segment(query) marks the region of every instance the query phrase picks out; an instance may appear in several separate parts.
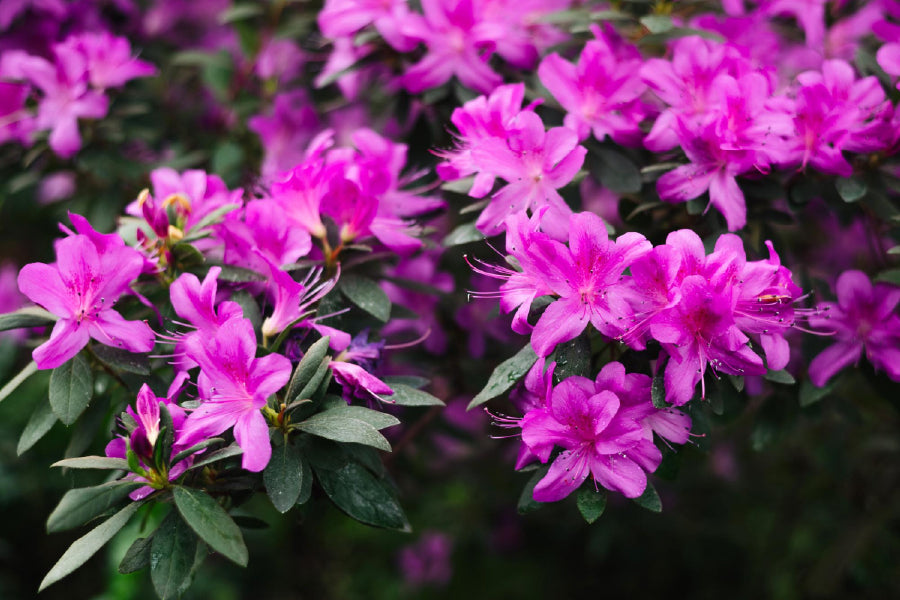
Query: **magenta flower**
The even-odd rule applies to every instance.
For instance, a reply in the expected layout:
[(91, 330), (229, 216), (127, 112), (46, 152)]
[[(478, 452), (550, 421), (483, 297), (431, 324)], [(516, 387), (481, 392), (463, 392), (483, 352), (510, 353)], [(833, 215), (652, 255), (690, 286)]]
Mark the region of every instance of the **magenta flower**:
[(19, 289), (30, 299), (59, 317), (53, 329), (49, 340), (34, 350), (32, 356), (40, 369), (50, 369), (60, 366), (78, 353), (92, 338), (105, 345), (118, 347), (134, 352), (149, 352), (154, 346), (154, 333), (144, 321), (126, 321), (112, 306), (121, 295), (130, 291), (128, 286), (142, 271), (144, 260), (140, 253), (126, 246), (99, 248), (87, 235), (73, 235), (56, 242), (57, 263), (50, 265), (42, 263), (32, 263), (23, 267), (18, 278)]
[(268, 397), (282, 388), (290, 378), (291, 364), (286, 357), (275, 353), (256, 359), (256, 338), (251, 321), (236, 317), (224, 323), (212, 337), (195, 337), (186, 341), (188, 356), (200, 365), (201, 371), (198, 377), (198, 388), (202, 402), (186, 419), (183, 434), (188, 445), (219, 434), (233, 427), (236, 442), (243, 449), (242, 466), (247, 470), (257, 472), (265, 468), (271, 456), (268, 425), (261, 411)]
[(183, 273), (170, 287), (170, 299), (175, 312), (196, 329), (186, 333), (173, 335), (171, 340), (175, 342), (174, 359), (173, 363), (177, 370), (185, 371), (198, 365), (187, 353), (187, 341), (193, 338), (207, 339), (213, 337), (220, 327), (229, 320), (243, 316), (243, 311), (237, 303), (228, 301), (222, 302), (216, 308), (217, 278), (221, 271), (221, 267), (211, 267), (202, 283), (192, 273)]
[(29, 94), (29, 87), (24, 84), (5, 81), (0, 81), (0, 145), (10, 141), (16, 141), (27, 146), (31, 144), (31, 135), (35, 127), (34, 118), (27, 109), (25, 104)]
[[(878, 63), (886, 73), (894, 77), (900, 77), (900, 42), (896, 43), (889, 43), (882, 46), (878, 51), (876, 56)], [(897, 86), (900, 90), (900, 81)]]
[(304, 159), (304, 149), (320, 126), (318, 117), (307, 93), (302, 89), (276, 95), (269, 113), (254, 115), (247, 120), (248, 128), (259, 136), (264, 152), (261, 173), (266, 180), (272, 180), (277, 174), (290, 170)]
[(132, 57), (130, 44), (126, 38), (114, 36), (106, 31), (96, 33), (85, 33), (69, 37), (55, 50), (59, 53), (77, 52), (84, 56), (89, 80), (92, 87), (100, 91), (110, 88), (119, 88), (131, 79), (156, 75), (156, 68), (153, 64)]
[(622, 321), (631, 315), (631, 309), (625, 297), (626, 288), (621, 284), (622, 274), (632, 262), (651, 250), (652, 246), (642, 235), (633, 232), (624, 234), (613, 241), (609, 239), (605, 225), (599, 217), (591, 213), (578, 213), (571, 217), (569, 225), (569, 248), (553, 239), (538, 239), (532, 245), (532, 250), (543, 259), (539, 275), (559, 299), (549, 305), (536, 324), (532, 333), (531, 343), (538, 356), (548, 356), (557, 345), (576, 338), (589, 323), (604, 335), (615, 337), (622, 332)]
[(637, 421), (623, 414), (621, 401), (615, 392), (601, 387), (588, 379), (576, 376), (566, 379), (554, 388), (547, 407), (530, 411), (521, 419), (522, 440), (541, 462), (548, 462), (554, 447), (559, 446), (564, 450), (552, 463), (547, 475), (535, 486), (533, 497), (538, 502), (550, 502), (562, 499), (577, 489), (590, 473), (597, 484), (631, 498), (640, 496), (647, 484), (645, 465), (651, 471), (655, 470), (662, 458), (660, 451), (644, 436), (644, 427)]
[[(127, 414), (133, 418), (137, 426), (128, 437), (116, 437), (108, 443), (105, 449), (105, 456), (126, 459), (129, 448), (135, 453), (142, 468), (155, 470), (153, 458), (154, 450), (161, 428), (159, 403), (163, 403), (172, 417), (174, 443), (172, 449), (172, 456), (188, 448), (183, 442), (181, 433), (186, 417), (185, 411), (170, 398), (158, 398), (147, 384), (143, 384), (138, 393), (134, 409), (130, 405), (126, 409)], [(175, 464), (164, 474), (166, 481), (176, 480), (193, 462), (190, 457)], [(129, 495), (132, 500), (140, 500), (151, 494), (157, 488), (148, 485), (132, 491)], [(130, 473), (126, 478), (141, 482), (149, 482), (148, 478)], [(157, 487), (162, 482), (153, 482)]]
[(249, 202), (244, 209), (242, 221), (237, 212), (231, 213), (217, 230), (225, 245), (223, 261), (227, 264), (235, 265), (264, 273), (268, 270), (267, 260), (279, 265), (290, 264), (307, 255), (312, 248), (311, 238), (308, 232), (290, 225), (284, 218), (281, 208), (271, 198)]
[(813, 359), (809, 366), (810, 379), (818, 387), (824, 386), (832, 377), (846, 366), (858, 362), (864, 350), (868, 360), (877, 369), (884, 370), (891, 379), (900, 382), (900, 318), (895, 310), (900, 300), (900, 288), (886, 283), (878, 283), (874, 285), (864, 273), (851, 269), (841, 274), (836, 283), (837, 302), (827, 302), (819, 305), (819, 315), (808, 319), (812, 326), (835, 332), (836, 343), (827, 348)]
[(403, 33), (427, 46), (428, 52), (422, 60), (408, 68), (402, 79), (403, 84), (411, 93), (418, 93), (445, 83), (454, 75), (465, 85), (481, 93), (487, 93), (502, 83), (502, 78), (488, 66), (487, 62), (496, 47), (497, 28), (484, 19), (485, 3), (474, 0), (422, 0), (423, 16), (411, 14), (402, 27)]
[(272, 314), (266, 318), (263, 322), (261, 331), (264, 339), (272, 338), (287, 328), (295, 324), (299, 325), (305, 323), (297, 323), (311, 307), (316, 302), (332, 290), (337, 281), (337, 277), (320, 283), (321, 269), (311, 269), (304, 280), (298, 282), (288, 273), (282, 270), (274, 263), (264, 258), (269, 279), (266, 283), (266, 289), (273, 307)]
[(409, 52), (415, 48), (417, 40), (409, 37), (404, 30), (404, 25), (409, 17), (410, 11), (406, 0), (327, 0), (318, 17), (319, 27), (325, 36), (333, 39), (350, 38), (358, 31), (371, 24), (394, 49), (403, 52)]
[(545, 131), (543, 122), (533, 111), (522, 111), (509, 123), (510, 131), (507, 139), (493, 138), (482, 140), (472, 151), (472, 160), (478, 170), (490, 173), (507, 181), (507, 185), (494, 194), (476, 222), (476, 226), (487, 235), (497, 234), (504, 229), (506, 219), (517, 212), (528, 210), (534, 211), (543, 206), (551, 207), (542, 225), (546, 231), (554, 224), (556, 234), (563, 237), (571, 210), (556, 190), (570, 183), (583, 164), (586, 149), (578, 144), (577, 134), (569, 128), (558, 127)]
[(564, 125), (577, 132), (579, 139), (583, 140), (592, 132), (596, 139), (602, 141), (607, 135), (620, 144), (631, 146), (639, 146), (642, 136), (639, 125), (650, 110), (639, 98), (647, 89), (640, 76), (640, 68), (643, 63), (639, 53), (633, 48), (628, 48), (629, 52), (613, 47), (616, 42), (623, 48), (624, 43), (597, 27), (592, 28), (597, 38), (586, 43), (577, 64), (571, 64), (555, 53), (544, 58), (538, 70), (538, 74), (543, 84), (567, 112)]

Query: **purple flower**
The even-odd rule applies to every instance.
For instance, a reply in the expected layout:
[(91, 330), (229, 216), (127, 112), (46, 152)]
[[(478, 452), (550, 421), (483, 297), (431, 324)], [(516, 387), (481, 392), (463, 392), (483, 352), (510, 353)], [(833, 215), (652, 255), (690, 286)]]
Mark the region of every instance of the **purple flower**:
[(35, 127), (34, 118), (27, 109), (25, 103), (31, 90), (28, 85), (6, 81), (0, 81), (0, 145), (10, 141), (16, 141), (27, 146), (31, 144), (31, 135)]
[(472, 151), (472, 160), (477, 169), (506, 180), (508, 184), (494, 194), (476, 222), (478, 229), (489, 236), (503, 231), (507, 217), (524, 210), (536, 210), (543, 206), (550, 207), (543, 225), (546, 230), (555, 222), (557, 236), (565, 231), (567, 218), (572, 212), (557, 190), (570, 183), (583, 164), (586, 149), (578, 144), (577, 133), (566, 127), (558, 127), (545, 131), (543, 122), (533, 111), (521, 111), (509, 124), (510, 130), (507, 138), (489, 138), (481, 141)]
[(812, 326), (835, 331), (836, 343), (827, 348), (813, 359), (809, 366), (810, 379), (817, 386), (823, 386), (837, 373), (845, 367), (858, 361), (864, 350), (869, 361), (875, 368), (884, 370), (893, 381), (900, 381), (900, 318), (895, 310), (900, 300), (900, 288), (886, 283), (873, 284), (862, 271), (850, 270), (841, 274), (836, 283), (837, 302), (827, 302), (819, 305), (819, 315), (809, 319)]
[(571, 64), (555, 53), (544, 58), (537, 72), (542, 82), (567, 112), (565, 125), (577, 132), (579, 139), (583, 140), (592, 132), (594, 137), (601, 141), (608, 135), (620, 145), (639, 146), (642, 136), (639, 125), (650, 109), (639, 98), (647, 89), (640, 76), (640, 68), (643, 63), (639, 53), (630, 47), (623, 51), (624, 44), (609, 28), (605, 31), (593, 25), (592, 29), (597, 39), (587, 42), (576, 65)]
[(188, 416), (182, 433), (189, 444), (217, 435), (233, 427), (236, 442), (243, 449), (242, 466), (247, 470), (257, 472), (265, 468), (271, 456), (268, 425), (261, 411), (268, 397), (282, 388), (288, 381), (291, 371), (290, 360), (276, 353), (256, 359), (256, 338), (251, 321), (241, 318), (234, 318), (224, 323), (212, 337), (196, 337), (186, 340), (187, 356), (200, 365), (201, 371), (198, 377), (198, 389), (203, 403)]
[[(143, 384), (138, 393), (134, 410), (130, 405), (125, 410), (137, 424), (128, 437), (116, 437), (106, 445), (105, 454), (110, 457), (126, 459), (129, 448), (135, 453), (142, 467), (150, 478), (135, 474), (131, 474), (125, 478), (152, 484), (137, 489), (129, 494), (132, 500), (141, 500), (157, 489), (162, 488), (185, 472), (192, 462), (190, 457), (180, 461), (167, 470), (159, 472), (153, 460), (154, 449), (161, 429), (160, 412), (160, 403), (164, 404), (172, 418), (174, 444), (172, 448), (172, 456), (188, 448), (183, 442), (181, 433), (186, 417), (185, 411), (174, 402), (171, 397), (158, 398), (147, 384)], [(176, 379), (175, 384), (181, 384), (180, 380)]]
[(111, 307), (121, 295), (129, 291), (129, 285), (142, 271), (144, 259), (136, 250), (123, 246), (100, 247), (88, 236), (78, 234), (56, 241), (57, 263), (50, 265), (42, 263), (32, 263), (23, 267), (18, 278), (19, 288), (28, 298), (60, 317), (53, 329), (49, 340), (34, 350), (33, 357), (39, 368), (48, 369), (58, 367), (77, 354), (92, 338), (103, 344), (126, 349), (133, 352), (149, 352), (154, 346), (154, 333), (145, 322), (126, 320)]
[(599, 217), (591, 213), (578, 213), (571, 217), (569, 225), (569, 248), (553, 239), (538, 239), (532, 245), (533, 252), (541, 257), (541, 272), (534, 274), (539, 276), (559, 299), (550, 304), (537, 322), (532, 333), (532, 345), (538, 356), (548, 356), (558, 344), (571, 340), (578, 336), (590, 322), (601, 333), (614, 338), (621, 332), (621, 321), (632, 313), (624, 295), (625, 287), (619, 284), (623, 273), (633, 261), (650, 251), (652, 246), (641, 234), (625, 233), (614, 241), (610, 240), (605, 225)]
[[(640, 496), (647, 485), (646, 473), (654, 471), (661, 461), (662, 454), (645, 434), (644, 426), (625, 410), (618, 394), (605, 386), (605, 378), (595, 382), (583, 377), (574, 376), (563, 381), (553, 389), (548, 405), (528, 412), (521, 420), (522, 439), (532, 453), (544, 463), (548, 462), (555, 447), (560, 446), (563, 450), (553, 461), (547, 474), (534, 488), (534, 500), (541, 502), (550, 502), (562, 499), (577, 489), (590, 473), (597, 484), (631, 498)], [(650, 403), (649, 388), (642, 403)]]
[(402, 31), (410, 37), (425, 44), (429, 50), (421, 61), (408, 68), (402, 79), (403, 84), (411, 93), (418, 93), (445, 83), (454, 75), (465, 85), (481, 93), (487, 93), (502, 83), (502, 78), (488, 66), (487, 62), (496, 47), (498, 28), (484, 18), (485, 3), (474, 0), (422, 0), (423, 16), (411, 14), (402, 26)]
[(450, 581), (452, 574), (451, 556), (452, 548), (451, 538), (445, 534), (438, 532), (424, 532), (419, 541), (402, 549), (399, 555), (400, 568), (407, 583), (412, 586), (417, 587), (428, 584), (445, 585)]
[(314, 108), (305, 91), (297, 90), (291, 92), (281, 93), (275, 96), (270, 113), (252, 116), (248, 120), (248, 128), (259, 136), (264, 150), (264, 156), (261, 168), (262, 176), (267, 180), (271, 180), (278, 174), (291, 169), (304, 159), (303, 149), (310, 141), (320, 125)]
[(99, 91), (123, 86), (127, 81), (135, 78), (151, 76), (156, 74), (155, 66), (132, 56), (130, 44), (126, 38), (114, 36), (108, 31), (96, 33), (85, 33), (70, 37), (57, 47), (56, 53), (77, 52), (84, 56), (88, 76), (91, 86)]

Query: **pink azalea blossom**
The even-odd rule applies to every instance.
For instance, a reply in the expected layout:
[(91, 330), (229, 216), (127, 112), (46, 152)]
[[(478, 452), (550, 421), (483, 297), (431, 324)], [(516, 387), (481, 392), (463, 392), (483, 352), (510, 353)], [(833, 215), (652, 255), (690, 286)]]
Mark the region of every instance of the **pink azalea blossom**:
[(900, 287), (885, 283), (873, 284), (865, 274), (855, 269), (841, 273), (836, 285), (837, 302), (827, 302), (819, 305), (819, 315), (810, 318), (810, 324), (821, 329), (834, 331), (836, 343), (828, 347), (811, 361), (809, 368), (810, 379), (817, 386), (823, 386), (836, 374), (848, 365), (857, 363), (865, 350), (868, 361), (877, 369), (884, 370), (891, 379), (900, 382), (900, 318), (896, 309), (900, 299)]
[(39, 368), (50, 369), (60, 366), (78, 353), (92, 338), (103, 344), (126, 349), (133, 352), (148, 352), (153, 348), (155, 335), (146, 322), (126, 320), (111, 307), (121, 295), (130, 291), (129, 284), (141, 274), (144, 261), (140, 253), (129, 247), (98, 247), (90, 237), (78, 234), (67, 237), (56, 242), (57, 263), (50, 265), (42, 263), (32, 263), (23, 267), (18, 278), (19, 288), (28, 298), (59, 317), (53, 329), (49, 340), (35, 349), (32, 355)]
[(249, 471), (260, 472), (268, 464), (271, 454), (268, 425), (261, 411), (268, 397), (282, 388), (288, 381), (291, 371), (291, 362), (285, 357), (275, 353), (256, 359), (256, 339), (251, 321), (237, 317), (224, 323), (212, 337), (196, 337), (186, 341), (188, 356), (200, 365), (198, 389), (202, 402), (187, 418), (183, 432), (187, 445), (219, 434), (233, 427), (236, 442), (243, 449), (242, 466)]

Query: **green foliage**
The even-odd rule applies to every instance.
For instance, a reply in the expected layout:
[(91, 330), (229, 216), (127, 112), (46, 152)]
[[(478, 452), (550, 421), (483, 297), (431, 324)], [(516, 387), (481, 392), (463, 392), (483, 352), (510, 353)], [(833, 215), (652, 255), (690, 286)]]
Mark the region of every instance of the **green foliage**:
[(181, 517), (200, 538), (209, 545), (211, 549), (220, 553), (240, 566), (246, 566), (248, 559), (248, 552), (239, 528), (224, 509), (210, 496), (203, 491), (177, 486), (172, 490), (175, 504)]
[(582, 486), (579, 490), (576, 497), (576, 502), (578, 509), (585, 521), (589, 524), (594, 523), (603, 513), (606, 507), (607, 501), (605, 490), (595, 490), (590, 487), (591, 483), (589, 481), (586, 486)]
[(154, 534), (150, 543), (149, 560), (151, 579), (155, 590), (160, 600), (179, 599), (190, 585), (195, 559), (198, 549), (198, 540), (191, 528), (182, 521), (178, 512), (172, 510)]
[(387, 322), (391, 312), (391, 303), (387, 295), (375, 281), (367, 278), (355, 275), (343, 275), (340, 279), (339, 288), (345, 297), (358, 307), (382, 322)]
[(51, 407), (60, 421), (67, 425), (73, 424), (87, 407), (93, 395), (93, 376), (89, 365), (81, 353), (77, 355), (62, 365), (53, 370), (50, 380), (49, 395)]
[(530, 344), (526, 344), (517, 354), (500, 364), (493, 372), (484, 388), (473, 398), (468, 407), (470, 410), (502, 394), (512, 388), (515, 383), (523, 377), (537, 360), (537, 356)]

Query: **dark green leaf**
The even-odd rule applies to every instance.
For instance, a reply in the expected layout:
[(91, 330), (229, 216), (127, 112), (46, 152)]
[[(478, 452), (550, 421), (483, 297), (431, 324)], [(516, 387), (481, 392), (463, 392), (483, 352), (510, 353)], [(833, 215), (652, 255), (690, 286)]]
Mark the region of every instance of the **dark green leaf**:
[(226, 447), (199, 458), (188, 470), (192, 470), (229, 458), (241, 455), (244, 451), (234, 443)]
[(865, 181), (857, 177), (846, 178), (840, 177), (835, 180), (835, 188), (842, 199), (846, 202), (850, 203), (858, 201), (866, 195), (868, 188)]
[(224, 438), (208, 438), (178, 453), (172, 458), (171, 463), (173, 465), (190, 456), (208, 447), (224, 441)]
[(309, 462), (305, 457), (301, 456), (301, 490), (298, 498), (296, 504), (301, 505), (305, 503), (310, 499), (312, 491), (313, 475), (311, 466)]
[(66, 425), (70, 425), (75, 422), (88, 405), (93, 395), (93, 377), (89, 365), (80, 353), (62, 365), (53, 370), (50, 380), (49, 389), (49, 396), (51, 407), (58, 418)]
[(658, 409), (663, 409), (669, 407), (665, 399), (666, 393), (663, 373), (653, 377), (651, 387), (651, 398), (653, 406)]
[(153, 535), (143, 538), (137, 538), (131, 545), (126, 552), (118, 567), (119, 574), (129, 574), (140, 570), (150, 565), (151, 545), (152, 545)]
[(313, 465), (322, 488), (336, 506), (349, 516), (361, 522), (374, 526), (392, 529), (409, 530), (409, 525), (405, 515), (396, 498), (383, 481), (378, 479), (364, 467), (354, 462), (345, 462), (334, 470), (317, 463)]
[(415, 376), (394, 375), (396, 376), (385, 376), (381, 379), (390, 386), (395, 385), (402, 385), (416, 389), (420, 389), (428, 385), (429, 381), (427, 378)]
[(347, 417), (363, 421), (374, 427), (375, 429), (380, 430), (400, 424), (400, 420), (392, 415), (360, 406), (349, 406), (341, 399), (341, 404), (334, 408), (329, 409), (326, 413), (321, 413), (337, 417)]
[(513, 387), (515, 383), (523, 377), (537, 360), (537, 356), (530, 344), (526, 344), (517, 354), (500, 364), (492, 373), (486, 385), (473, 399), (469, 404), (468, 409), (476, 407), (502, 394)]
[(209, 495), (202, 491), (178, 486), (173, 489), (174, 500), (179, 512), (186, 523), (193, 529), (195, 533), (213, 549), (241, 566), (246, 566), (248, 559), (248, 552), (242, 536), (240, 530), (225, 510)]
[(13, 312), (0, 314), (0, 331), (23, 328), (38, 327), (54, 323), (59, 318), (51, 313), (39, 307), (26, 307)]
[(220, 265), (222, 270), (218, 277), (218, 280), (235, 283), (244, 283), (264, 281), (265, 277), (261, 274), (253, 270), (232, 265)]
[(661, 500), (653, 484), (648, 479), (647, 485), (641, 496), (633, 499), (636, 504), (652, 512), (660, 513), (662, 510), (662, 505)]
[(279, 512), (284, 513), (296, 504), (303, 486), (303, 472), (299, 448), (293, 444), (287, 442), (273, 448), (271, 458), (263, 473), (263, 479), (267, 493), (272, 503)]
[[(329, 348), (330, 337), (326, 336), (311, 345), (299, 363), (288, 386), (286, 397), (287, 403), (291, 403), (299, 399), (308, 398), (318, 386), (324, 376), (324, 371), (328, 371), (326, 359)], [(318, 376), (319, 382), (315, 381)]]
[(517, 505), (518, 514), (526, 514), (534, 511), (542, 507), (545, 503), (538, 502), (533, 499), (533, 492), (535, 487), (539, 482), (547, 473), (549, 469), (549, 465), (541, 465), (532, 475), (519, 497)]
[(1, 388), (0, 389), (0, 402), (1, 402), (17, 389), (21, 384), (38, 370), (36, 363), (31, 361), (14, 377)]
[(41, 400), (29, 419), (18, 442), (17, 451), (17, 455), (21, 455), (29, 449), (47, 433), (57, 421), (57, 417), (53, 412), (47, 400)]
[(834, 383), (830, 383), (823, 387), (816, 387), (810, 380), (804, 380), (800, 386), (799, 403), (801, 407), (806, 407), (818, 402), (830, 394), (834, 387)]
[(881, 282), (888, 283), (900, 286), (900, 269), (891, 269), (889, 270), (883, 271), (876, 276), (875, 279), (876, 282)]
[(72, 489), (65, 494), (48, 518), (46, 530), (50, 533), (68, 530), (79, 526), (104, 513), (121, 502), (132, 491), (144, 484), (128, 481), (114, 481), (98, 486)]
[(592, 175), (605, 187), (618, 194), (636, 193), (642, 189), (642, 178), (639, 168), (625, 155), (617, 151), (607, 148), (597, 148), (589, 155), (588, 165)]
[(174, 245), (171, 250), (172, 260), (172, 264), (178, 271), (187, 271), (191, 269), (199, 267), (204, 264), (205, 260), (204, 256), (196, 247), (189, 243), (183, 241)]
[(297, 429), (322, 438), (343, 442), (359, 443), (387, 451), (391, 450), (389, 442), (379, 433), (377, 429), (368, 423), (355, 418), (329, 414), (333, 411), (327, 411), (313, 415), (308, 419), (296, 425)]
[(102, 456), (86, 456), (82, 457), (63, 459), (51, 465), (51, 467), (80, 469), (121, 470), (128, 470), (128, 463), (125, 459)]
[(150, 553), (150, 575), (155, 590), (160, 600), (179, 599), (190, 585), (192, 572), (198, 541), (193, 532), (179, 517), (177, 511), (171, 511), (153, 536)]
[(443, 240), (442, 245), (447, 248), (451, 247), (484, 240), (485, 236), (476, 228), (474, 223), (466, 223), (456, 227)]
[(604, 491), (597, 491), (588, 487), (582, 487), (577, 494), (576, 501), (580, 513), (588, 524), (594, 523), (603, 513), (605, 509), (607, 501), (606, 495)]
[(140, 375), (150, 375), (150, 365), (148, 355), (132, 353), (126, 350), (110, 346), (100, 344), (96, 344), (92, 348), (96, 357), (102, 362), (108, 366), (123, 371)]
[(589, 376), (591, 361), (591, 352), (590, 341), (585, 333), (572, 340), (558, 345), (555, 351), (555, 359), (557, 365), (554, 371), (554, 379), (557, 383), (571, 376)]
[(401, 406), (442, 406), (445, 404), (440, 399), (424, 391), (399, 383), (389, 384), (394, 392), (392, 395), (381, 395), (380, 397), (383, 402)]
[(128, 521), (140, 507), (140, 503), (135, 502), (128, 505), (110, 518), (74, 542), (67, 550), (42, 581), (39, 587), (39, 592), (73, 572), (83, 564), (114, 536)]
[(763, 376), (767, 380), (772, 382), (781, 384), (792, 385), (796, 383), (795, 378), (784, 369), (776, 371), (769, 370), (767, 374)]
[(345, 275), (340, 278), (339, 286), (341, 291), (352, 303), (381, 321), (385, 322), (389, 319), (391, 310), (391, 302), (384, 290), (374, 281), (364, 277), (353, 275)]

